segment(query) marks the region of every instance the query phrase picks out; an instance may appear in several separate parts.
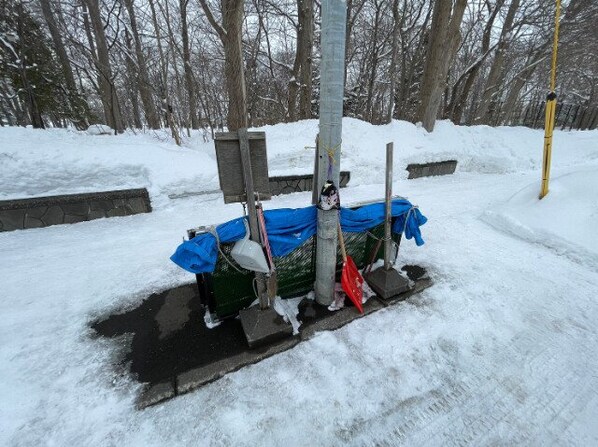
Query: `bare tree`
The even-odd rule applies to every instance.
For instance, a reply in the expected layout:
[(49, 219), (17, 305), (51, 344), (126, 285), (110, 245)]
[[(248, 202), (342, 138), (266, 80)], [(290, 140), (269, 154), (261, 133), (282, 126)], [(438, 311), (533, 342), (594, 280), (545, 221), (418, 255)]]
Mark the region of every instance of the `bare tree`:
[(142, 49), (142, 45), (138, 30), (137, 21), (134, 8), (134, 0), (123, 0), (127, 9), (129, 17), (131, 33), (133, 38), (136, 59), (138, 78), (137, 82), (144, 111), (147, 122), (150, 128), (155, 129), (160, 128), (160, 122), (156, 112), (156, 107), (145, 61), (146, 59)]
[(487, 78), (481, 101), (476, 112), (476, 116), (473, 123), (488, 123), (492, 112), (491, 105), (500, 89), (502, 80), (504, 73), (504, 59), (512, 38), (513, 26), (515, 15), (520, 5), (520, 0), (512, 0), (505, 19), (499, 41), (489, 74)]
[(472, 88), (487, 58), (496, 45), (491, 45), (491, 36), (495, 20), (504, 3), (505, 0), (497, 0), (493, 6), (490, 2), (486, 2), (486, 6), (488, 10), (488, 18), (484, 27), (481, 42), (480, 52), (477, 57), (458, 78), (451, 89), (451, 96), (450, 101), (445, 110), (445, 116), (451, 118), (455, 123), (459, 124), (462, 119), (464, 109)]
[[(19, 52), (18, 56), (14, 62), (18, 67), (18, 71), (23, 89), (26, 95), (26, 105), (33, 128), (46, 128), (38, 104), (38, 99), (34, 87), (29, 80), (28, 67), (29, 61), (25, 54), (26, 51), (31, 42), (25, 37), (26, 27), (22, 4), (19, 1), (16, 6), (17, 10), (16, 19), (16, 30), (19, 41)], [(16, 50), (12, 49), (13, 53)]]
[(423, 74), (425, 61), (425, 50), (427, 35), (426, 31), (432, 14), (432, 10), (426, 1), (415, 2), (411, 0), (403, 0), (401, 11), (401, 24), (399, 28), (400, 44), (400, 63), (399, 82), (396, 94), (397, 107), (395, 109), (395, 118), (410, 120), (415, 120), (417, 110), (419, 102), (421, 78)]
[[(297, 0), (298, 21), (297, 24), (297, 39), (295, 59), (288, 88), (288, 106), (289, 120), (294, 121), (311, 117), (311, 91), (312, 87), (311, 78), (313, 35), (313, 29), (314, 23), (313, 12), (314, 0)], [(299, 106), (297, 111), (297, 95), (299, 91)]]
[(88, 12), (90, 21), (93, 31), (97, 56), (96, 62), (97, 66), (100, 95), (104, 109), (104, 113), (107, 124), (119, 133), (124, 132), (124, 126), (121, 114), (119, 102), (109, 55), (108, 48), (99, 6), (99, 0), (83, 0)]
[(434, 127), (446, 81), (448, 71), (460, 43), (461, 37), (459, 29), (468, 0), (455, 0), (454, 7), (451, 0), (436, 0), (433, 15), (426, 58), (426, 62), (421, 87), (420, 103), (417, 114), (417, 120), (422, 122), (425, 129), (431, 132)]
[(88, 119), (89, 112), (87, 102), (80, 95), (78, 91), (72, 69), (63, 40), (52, 10), (49, 0), (39, 0), (44, 18), (48, 27), (63, 74), (68, 93), (67, 97), (72, 115), (73, 122), (78, 129), (85, 129), (89, 126)]
[(131, 105), (131, 111), (133, 126), (140, 130), (143, 126), (140, 115), (138, 95), (139, 91), (139, 78), (136, 64), (133, 57), (134, 53), (132, 38), (127, 30), (125, 30), (125, 42), (127, 53), (124, 58), (127, 71), (127, 77), (126, 82), (128, 94)]
[(393, 112), (395, 107), (395, 97), (398, 55), (401, 21), (399, 15), (399, 0), (393, 0), (392, 9), (393, 26), (392, 29), (392, 38), (391, 57), (389, 75), (389, 100), (386, 115), (386, 122), (389, 123), (392, 121)]
[(199, 129), (199, 123), (195, 84), (191, 62), (191, 52), (189, 42), (189, 37), (187, 19), (187, 9), (189, 0), (179, 0), (181, 23), (182, 46), (183, 62), (186, 88), (187, 92), (189, 108), (189, 115), (191, 123), (191, 127), (194, 129)]
[[(38, 125), (64, 126), (70, 120), (80, 129), (88, 122), (105, 122), (120, 131), (126, 126), (139, 127), (145, 123), (156, 129), (166, 122), (176, 142), (181, 145), (180, 130), (201, 127), (203, 118), (214, 130), (227, 122), (230, 129), (310, 118), (319, 98), (321, 0), (197, 0), (60, 0), (2, 0), (14, 14), (17, 5), (24, 16), (44, 24), (37, 44), (25, 46), (29, 60), (24, 73), (0, 58), (0, 119), (3, 124), (32, 124), (31, 111)], [(387, 123), (393, 118), (421, 122), (431, 131), (438, 115), (458, 123), (521, 123), (520, 112), (544, 99), (554, 18), (554, 0), (347, 0), (344, 114), (374, 123)], [(558, 101), (588, 107), (598, 102), (595, 25), (598, 15), (594, 0), (568, 0), (564, 5), (559, 56)], [(41, 83), (33, 63), (43, 63), (42, 51), (50, 62)]]
[(180, 137), (172, 112), (172, 107), (168, 90), (168, 63), (163, 50), (161, 38), (161, 33), (156, 12), (153, 1), (151, 0), (149, 2), (154, 30), (156, 37), (160, 63), (160, 78), (162, 97), (162, 109), (166, 117), (166, 121), (171, 131), (171, 134), (177, 145), (181, 145)]
[(243, 0), (221, 0), (221, 8), (222, 24), (217, 22), (206, 0), (199, 0), (208, 20), (219, 36), (223, 46), (225, 59), (224, 70), (224, 75), (227, 87), (228, 99), (227, 126), (229, 130), (236, 130), (247, 126), (247, 113), (246, 92), (242, 46)]

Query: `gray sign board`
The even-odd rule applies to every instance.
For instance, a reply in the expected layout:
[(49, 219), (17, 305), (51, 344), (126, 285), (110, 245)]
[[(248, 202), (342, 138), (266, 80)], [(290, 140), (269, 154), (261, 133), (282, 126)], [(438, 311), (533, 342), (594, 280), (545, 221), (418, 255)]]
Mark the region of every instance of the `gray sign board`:
[[(214, 139), (217, 159), (220, 188), (224, 194), (224, 203), (247, 202), (238, 132), (222, 132), (216, 134)], [(265, 132), (248, 132), (248, 140), (254, 189), (259, 195), (260, 200), (267, 200), (271, 198), (271, 193), (268, 172)]]

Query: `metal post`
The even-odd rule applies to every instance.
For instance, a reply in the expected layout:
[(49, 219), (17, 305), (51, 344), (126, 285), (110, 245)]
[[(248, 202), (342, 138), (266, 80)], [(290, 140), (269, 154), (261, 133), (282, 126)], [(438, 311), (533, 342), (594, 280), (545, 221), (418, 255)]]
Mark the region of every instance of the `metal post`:
[[(314, 186), (319, 193), (326, 180), (332, 180), (339, 188), (342, 122), (345, 66), (346, 0), (327, 0), (322, 3), (322, 21), (321, 44), (322, 51), (320, 93), (320, 110), (318, 156), (318, 178)], [(334, 298), (334, 286), (336, 267), (338, 210), (325, 211), (318, 208), (317, 248), (316, 253), (316, 282), (315, 287), (316, 301), (323, 305), (330, 305)]]
[(392, 196), (393, 160), (393, 142), (386, 144), (386, 170), (385, 209), (384, 232), (384, 266), (379, 268), (372, 272), (369, 272), (365, 279), (378, 296), (384, 300), (398, 295), (410, 289), (409, 281), (396, 270), (393, 267), (390, 260), (392, 243), (391, 234), (392, 204), (391, 200)]
[(541, 199), (547, 195), (549, 191), (549, 185), (551, 161), (553, 131), (555, 124), (556, 92), (556, 79), (557, 57), (559, 29), (560, 11), (561, 4), (560, 0), (556, 0), (555, 22), (555, 26), (553, 42), (553, 48), (551, 64), (550, 92), (547, 97), (546, 103), (545, 124), (545, 133), (541, 189), (539, 197)]
[(392, 269), (390, 257), (392, 245), (391, 244), (391, 222), (392, 218), (391, 207), (392, 185), (393, 171), (393, 143), (391, 142), (386, 144), (386, 174), (385, 197), (385, 225), (384, 229), (385, 233), (384, 266), (386, 270)]
[[(249, 143), (247, 129), (245, 128), (238, 129), (239, 143), (246, 194), (246, 200), (248, 212), (248, 218), (250, 230), (250, 236), (251, 240), (260, 243), (259, 227), (255, 200)], [(265, 277), (263, 273), (256, 272), (257, 286), (257, 291), (261, 309), (265, 309), (269, 307), (269, 301), (266, 289)]]

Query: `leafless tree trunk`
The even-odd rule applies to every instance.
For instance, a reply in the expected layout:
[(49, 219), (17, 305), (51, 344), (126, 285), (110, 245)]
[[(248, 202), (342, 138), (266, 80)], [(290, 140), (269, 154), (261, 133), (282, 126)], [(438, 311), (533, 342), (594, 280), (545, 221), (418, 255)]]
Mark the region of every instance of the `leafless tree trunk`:
[(221, 0), (222, 25), (217, 22), (205, 0), (199, 0), (208, 20), (219, 36), (223, 44), (225, 60), (225, 77), (228, 95), (227, 126), (230, 132), (247, 126), (247, 114), (246, 93), (242, 47), (243, 0)]
[(137, 21), (134, 9), (134, 0), (123, 0), (127, 9), (130, 21), (132, 35), (134, 43), (138, 77), (137, 82), (144, 111), (145, 117), (149, 127), (153, 129), (160, 129), (160, 122), (156, 112), (156, 108), (150, 83), (144, 54), (143, 53), (141, 41), (138, 30)]
[(178, 130), (174, 121), (168, 90), (168, 70), (167, 61), (162, 47), (160, 27), (159, 26), (153, 0), (150, 0), (149, 2), (154, 30), (156, 37), (160, 61), (160, 65), (162, 98), (162, 109), (166, 117), (166, 121), (171, 131), (171, 134), (176, 144), (180, 146), (181, 142)]
[(299, 23), (303, 34), (298, 38), (298, 45), (303, 48), (301, 56), (301, 67), (299, 75), (300, 86), (299, 115), (299, 119), (308, 119), (312, 117), (312, 106), (311, 102), (312, 98), (312, 53), (314, 29), (314, 0), (301, 0), (299, 10)]
[[(491, 51), (490, 42), (491, 35), (495, 20), (504, 3), (504, 0), (497, 0), (490, 14), (485, 26), (482, 38), (481, 52), (480, 56), (457, 81), (452, 88), (451, 100), (445, 112), (445, 116), (451, 118), (454, 123), (459, 124), (461, 121), (465, 105), (471, 90), (484, 62)], [(463, 83), (463, 89), (459, 90)]]
[(85, 130), (88, 126), (88, 116), (89, 114), (87, 102), (80, 96), (76, 86), (70, 62), (59, 30), (49, 0), (39, 0), (44, 18), (48, 27), (63, 74), (68, 94), (70, 108), (74, 125), (78, 130)]
[(392, 37), (391, 58), (389, 74), (389, 98), (388, 107), (386, 113), (386, 122), (391, 123), (395, 104), (395, 97), (397, 70), (398, 57), (399, 35), (401, 23), (399, 13), (399, 0), (393, 0), (392, 9), (393, 24), (392, 33)]
[(125, 34), (125, 43), (129, 53), (125, 57), (125, 63), (127, 71), (128, 85), (128, 92), (132, 110), (133, 126), (138, 129), (143, 128), (140, 116), (138, 96), (139, 88), (139, 78), (136, 65), (132, 58), (134, 53), (132, 39), (129, 32), (126, 29)]
[[(7, 86), (7, 82), (0, 81), (0, 106), (2, 109), (2, 113), (7, 122), (8, 126), (19, 125), (19, 123), (13, 121), (13, 116), (17, 119), (17, 112), (15, 108), (10, 94), (6, 90)], [(0, 121), (5, 122), (1, 118)]]
[(376, 79), (379, 60), (379, 51), (380, 45), (379, 41), (380, 19), (382, 3), (377, 0), (373, 0), (375, 11), (372, 40), (369, 55), (369, 70), (367, 84), (367, 93), (364, 118), (370, 122), (372, 119), (372, 107), (374, 91), (374, 87)]
[[(183, 117), (181, 110), (185, 104), (182, 85), (184, 81), (180, 73), (180, 67), (177, 55), (180, 55), (180, 49), (178, 46), (176, 39), (176, 35), (173, 29), (173, 16), (171, 16), (169, 2), (157, 2), (157, 5), (160, 9), (164, 18), (168, 35), (169, 46), (167, 55), (172, 59), (172, 70), (174, 71), (174, 75), (176, 98), (176, 102), (172, 96), (170, 98), (173, 108), (173, 115), (175, 109), (178, 117), (178, 122), (180, 126), (184, 125), (188, 129), (190, 125)], [(178, 107), (174, 107), (172, 103), (176, 103)]]
[(459, 30), (467, 2), (467, 0), (456, 0), (454, 9), (450, 0), (436, 0), (434, 9), (424, 72), (421, 89), (420, 102), (416, 119), (422, 122), (425, 129), (431, 132), (434, 127), (443, 92), (446, 85), (446, 79), (449, 68), (459, 46), (461, 37)]
[[(313, 15), (314, 0), (297, 0), (298, 19), (297, 30), (297, 38), (295, 58), (288, 87), (288, 97), (287, 104), (289, 119), (291, 122), (301, 119), (311, 118), (312, 59), (313, 33), (314, 22)], [(297, 96), (299, 93), (299, 106), (297, 109)]]
[(118, 133), (122, 133), (124, 128), (119, 105), (116, 87), (114, 81), (105, 34), (99, 7), (99, 0), (83, 0), (87, 9), (94, 34), (97, 53), (97, 67), (99, 74), (100, 95), (104, 108), (106, 123)]
[(486, 82), (481, 101), (476, 111), (476, 115), (473, 122), (477, 124), (484, 123), (488, 123), (491, 117), (491, 103), (495, 100), (497, 95), (501, 88), (501, 84), (505, 69), (504, 64), (505, 56), (510, 44), (514, 18), (520, 4), (520, 0), (512, 0), (505, 19), (494, 59)]
[[(425, 10), (425, 16), (421, 26), (422, 31), (427, 29), (432, 13), (432, 8), (426, 8), (426, 2), (421, 2), (414, 10), (413, 5), (410, 0), (403, 0), (402, 7), (402, 23), (399, 30), (401, 49), (401, 71), (400, 80), (396, 95), (399, 106), (397, 112), (397, 119), (415, 120), (420, 93), (417, 82), (418, 78), (424, 70), (425, 66), (425, 37), (424, 33), (415, 31), (419, 26), (419, 21)], [(406, 14), (409, 14), (409, 24), (407, 22)]]
[[(353, 34), (353, 28), (355, 24), (356, 19), (359, 15), (366, 3), (366, 0), (347, 0), (346, 32), (345, 39), (345, 66), (347, 67), (351, 60), (351, 38)], [(347, 70), (345, 70), (345, 74), (344, 85), (347, 86)]]
[(191, 65), (191, 53), (189, 43), (189, 39), (187, 19), (187, 8), (189, 0), (180, 0), (181, 30), (182, 38), (184, 71), (186, 87), (188, 96), (189, 112), (192, 129), (199, 129), (200, 125), (199, 121), (195, 83)]
[(520, 93), (524, 86), (543, 59), (548, 57), (546, 51), (549, 47), (550, 42), (548, 40), (544, 45), (536, 50), (528, 59), (523, 69), (518, 73), (516, 75), (510, 84), (506, 99), (503, 105), (503, 113), (508, 120), (512, 115)]
[[(299, 88), (300, 83), (298, 79), (298, 73), (300, 68), (299, 63), (299, 59), (296, 55), (292, 71), (291, 72), (291, 78), (288, 84), (288, 96), (287, 101), (288, 121), (291, 122), (297, 121), (297, 109), (296, 105), (297, 99), (297, 95)], [(297, 49), (297, 53), (300, 51)]]
[(28, 61), (26, 60), (25, 53), (26, 47), (29, 43), (23, 36), (25, 35), (24, 24), (22, 19), (23, 15), (22, 10), (23, 6), (20, 2), (17, 6), (17, 31), (21, 45), (19, 46), (20, 50), (18, 63), (19, 67), (19, 73), (22, 85), (26, 95), (27, 101), (25, 105), (28, 111), (32, 126), (35, 128), (45, 128), (44, 122), (39, 108), (34, 86), (30, 84), (27, 72), (28, 70)]
[[(27, 123), (26, 114), (21, 106), (20, 101), (18, 95), (14, 94), (11, 89), (6, 80), (0, 80), (0, 95), (4, 99), (3, 103), (7, 106), (12, 114), (15, 118), (16, 122), (15, 124), (19, 126), (25, 126)], [(13, 125), (12, 121), (10, 118), (10, 114), (6, 114), (9, 125)]]

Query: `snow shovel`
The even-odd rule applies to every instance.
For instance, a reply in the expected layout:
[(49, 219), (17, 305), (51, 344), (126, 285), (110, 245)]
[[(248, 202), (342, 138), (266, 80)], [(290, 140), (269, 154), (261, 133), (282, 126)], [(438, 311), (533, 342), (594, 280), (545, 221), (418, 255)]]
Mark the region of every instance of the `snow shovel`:
[(353, 260), (350, 256), (347, 256), (342, 231), (340, 224), (340, 217), (339, 215), (338, 230), (339, 239), (343, 261), (343, 265), (341, 277), (341, 285), (343, 290), (359, 311), (361, 313), (363, 313), (362, 298), (363, 291), (362, 286), (364, 281)]

